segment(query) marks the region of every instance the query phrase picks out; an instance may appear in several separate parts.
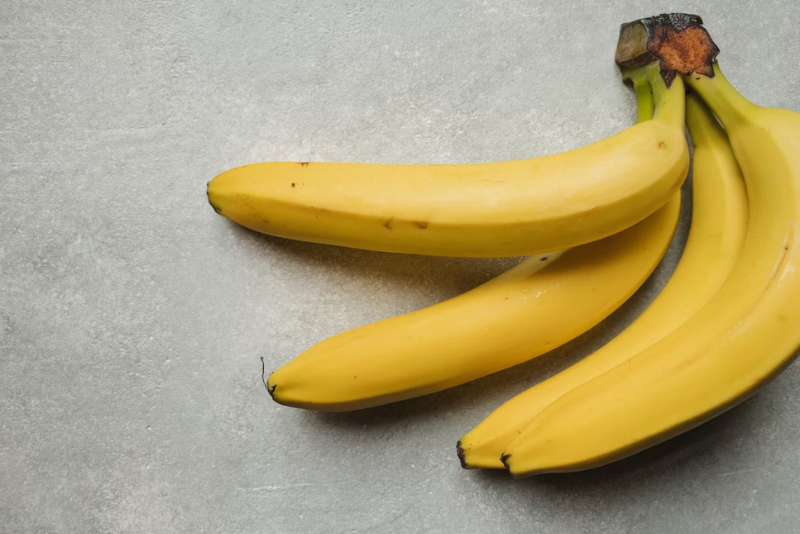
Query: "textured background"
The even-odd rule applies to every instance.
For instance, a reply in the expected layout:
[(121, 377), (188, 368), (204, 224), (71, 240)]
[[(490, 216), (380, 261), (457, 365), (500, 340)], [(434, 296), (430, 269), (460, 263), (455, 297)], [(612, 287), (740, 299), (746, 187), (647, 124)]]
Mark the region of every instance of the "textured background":
[(634, 102), (612, 61), (619, 23), (676, 9), (701, 14), (719, 46), (726, 74), (743, 93), (758, 103), (800, 110), (800, 41), (797, 2), (643, 2), (629, 1), (539, 2), (518, 0), (322, 2), (292, 0), (48, 2), (3, 0), (0, 14), (0, 533), (173, 533), (221, 532), (320, 533), (582, 532), (789, 533), (800, 524), (800, 367), (792, 366), (757, 397), (697, 430), (616, 465), (581, 474), (512, 481), (503, 473), (463, 472), (454, 454), (456, 440), (504, 400), (597, 348), (633, 319), (662, 286), (679, 257), (688, 217), (662, 267), (632, 300), (599, 328), (548, 356), (460, 388), (395, 405), (352, 414), (318, 414), (280, 407), (263, 390), (260, 356), (272, 370), (318, 340), (351, 327), (432, 304), (474, 287), (519, 261), (406, 257), (285, 241), (251, 233), (216, 215), (205, 201), (205, 182), (232, 166), (264, 160), (325, 160), (379, 162), (472, 162), (518, 158), (564, 151), (613, 134), (634, 122)]

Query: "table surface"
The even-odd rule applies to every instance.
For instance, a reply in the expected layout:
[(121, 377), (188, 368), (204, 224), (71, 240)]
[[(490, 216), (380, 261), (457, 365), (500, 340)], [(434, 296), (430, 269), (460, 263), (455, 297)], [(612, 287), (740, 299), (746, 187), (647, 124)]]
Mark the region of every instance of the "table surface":
[[(612, 60), (620, 23), (677, 7), (660, 1), (648, 12), (633, 0), (535, 3), (511, 0), (401, 2), (205, 1), (177, 3), (158, 0), (6, 3), (0, 9), (0, 467), (0, 533), (243, 533), (461, 533), (789, 533), (800, 525), (800, 367), (794, 365), (750, 401), (692, 432), (617, 464), (585, 473), (513, 481), (504, 473), (463, 471), (455, 455), (455, 441), (500, 403), (591, 352), (624, 328), (660, 290), (680, 256), (691, 216), (687, 201), (676, 240), (658, 271), (629, 302), (600, 326), (551, 354), (468, 385), (407, 402), (350, 414), (316, 414), (272, 403), (262, 384), (260, 356), (270, 371), (328, 335), (456, 296), (506, 270), (519, 259), (480, 260), (392, 255), (288, 241), (252, 233), (216, 215), (206, 202), (205, 183), (218, 173), (241, 164), (271, 160), (443, 163), (513, 159), (555, 153), (599, 140), (634, 123), (634, 101)], [(798, 2), (680, 2), (680, 9), (701, 14), (721, 50), (720, 60), (730, 81), (756, 103), (800, 110)]]

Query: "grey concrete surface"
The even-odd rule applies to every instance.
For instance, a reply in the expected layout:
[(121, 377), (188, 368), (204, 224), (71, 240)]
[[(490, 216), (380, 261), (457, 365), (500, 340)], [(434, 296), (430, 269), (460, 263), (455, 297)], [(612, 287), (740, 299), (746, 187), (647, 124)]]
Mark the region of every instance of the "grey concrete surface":
[(794, 1), (688, 2), (467, 0), (313, 2), (296, 0), (47, 2), (4, 0), (0, 10), (0, 533), (551, 533), (800, 533), (800, 369), (795, 364), (752, 400), (696, 430), (619, 464), (581, 474), (512, 481), (503, 473), (463, 472), (454, 454), (456, 440), (505, 399), (577, 360), (624, 328), (658, 292), (677, 261), (688, 224), (688, 211), (667, 260), (634, 298), (600, 327), (546, 357), (453, 390), (378, 409), (339, 415), (309, 413), (275, 405), (261, 383), (261, 356), (272, 370), (322, 338), (364, 323), (412, 310), (454, 296), (500, 273), (518, 260), (470, 260), (389, 255), (285, 241), (251, 233), (216, 215), (206, 202), (205, 183), (234, 165), (269, 160), (396, 162), (479, 162), (560, 152), (603, 138), (634, 122), (633, 98), (612, 62), (619, 23), (666, 11), (699, 12), (722, 50), (720, 60), (733, 84), (757, 103), (800, 110), (800, 5)]

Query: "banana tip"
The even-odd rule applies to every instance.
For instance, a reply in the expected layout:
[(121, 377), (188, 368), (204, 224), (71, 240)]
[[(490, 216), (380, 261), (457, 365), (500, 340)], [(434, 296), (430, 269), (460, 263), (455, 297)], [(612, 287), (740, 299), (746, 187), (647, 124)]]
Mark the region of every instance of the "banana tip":
[(277, 402), (281, 404), (275, 397), (274, 393), (278, 385), (276, 384), (269, 385), (269, 378), (273, 375), (271, 374), (265, 378), (265, 362), (263, 357), (260, 358), (262, 369), (261, 376), (262, 382), (270, 395), (273, 401)]
[(504, 454), (500, 456), (500, 460), (506, 469), (514, 480), (518, 480), (529, 477), (533, 473), (528, 473), (520, 474), (514, 471), (510, 465), (509, 466), (508, 460), (511, 456), (511, 454)]
[(457, 443), (457, 455), (461, 464), (462, 469), (467, 469), (471, 468), (467, 465), (465, 458), (465, 454), (460, 439)]
[(292, 406), (291, 404), (287, 404), (276, 398), (275, 393), (275, 392), (277, 388), (277, 384), (273, 384), (271, 385), (267, 385), (267, 387), (266, 388), (272, 400), (278, 404), (282, 405), (283, 406)]
[[(206, 183), (206, 197), (208, 198), (208, 202), (211, 206), (218, 214), (222, 215), (222, 208), (215, 203), (213, 199), (220, 191), (213, 192), (210, 190), (219, 176), (213, 177), (213, 179)], [(219, 182), (216, 183), (219, 185)]]
[(216, 213), (222, 215), (222, 208), (215, 204), (212, 199), (213, 195), (211, 192), (211, 187), (216, 178), (208, 182), (207, 183), (207, 199), (209, 203), (212, 207)]
[(509, 454), (503, 454), (500, 456), (500, 460), (504, 467), (510, 472), (510, 468), (507, 462), (511, 455)]
[(209, 194), (208, 196), (208, 201), (209, 203), (217, 214), (222, 215), (222, 208), (218, 206), (211, 200), (211, 196)]

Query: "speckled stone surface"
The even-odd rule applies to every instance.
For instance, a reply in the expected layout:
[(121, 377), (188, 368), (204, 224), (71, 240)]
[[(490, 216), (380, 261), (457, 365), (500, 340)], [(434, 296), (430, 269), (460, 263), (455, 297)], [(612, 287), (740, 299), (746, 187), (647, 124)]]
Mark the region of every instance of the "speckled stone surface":
[(439, 302), (482, 283), (519, 261), (407, 257), (292, 242), (251, 233), (216, 215), (205, 201), (205, 182), (232, 166), (266, 160), (397, 162), (472, 162), (518, 158), (564, 151), (612, 134), (634, 122), (634, 101), (612, 61), (619, 23), (671, 10), (699, 13), (721, 49), (720, 61), (729, 79), (756, 103), (800, 110), (800, 4), (791, 1), (725, 2), (720, 0), (640, 3), (630, 0), (567, 2), (483, 1), (200, 1), (178, 3), (160, 0), (41, 2), (4, 1), (0, 12), (0, 533), (519, 533), (667, 533), (784, 534), (800, 530), (800, 369), (796, 364), (750, 401), (696, 430), (621, 463), (587, 473), (513, 481), (504, 473), (464, 472), (455, 456), (455, 441), (500, 403), (599, 347), (632, 320), (660, 290), (679, 257), (688, 226), (688, 202), (677, 239), (660, 269), (622, 310), (583, 337), (537, 360), (451, 391), (353, 414), (315, 414), (273, 404), (261, 383), (261, 356), (272, 370), (317, 341), (351, 327)]

